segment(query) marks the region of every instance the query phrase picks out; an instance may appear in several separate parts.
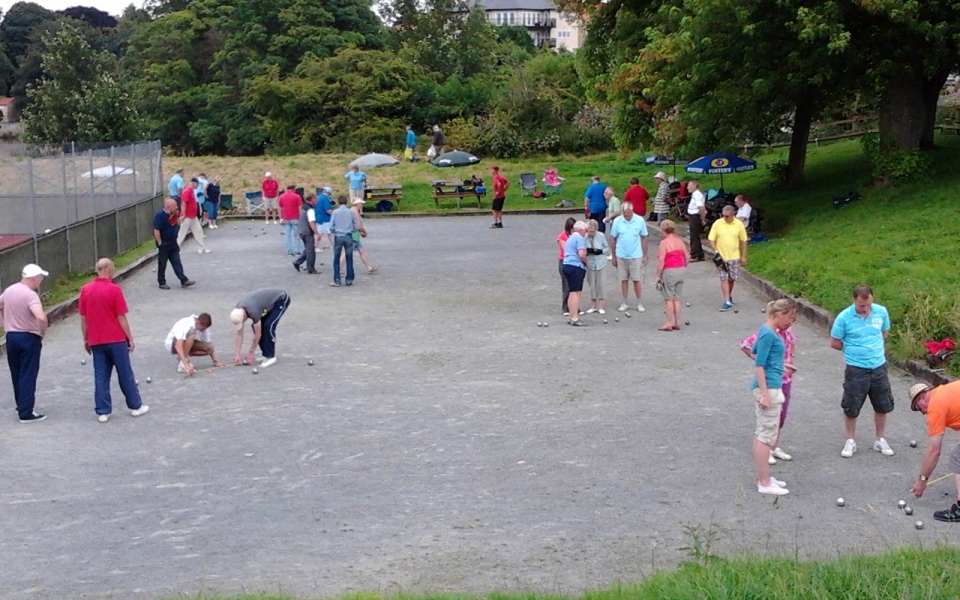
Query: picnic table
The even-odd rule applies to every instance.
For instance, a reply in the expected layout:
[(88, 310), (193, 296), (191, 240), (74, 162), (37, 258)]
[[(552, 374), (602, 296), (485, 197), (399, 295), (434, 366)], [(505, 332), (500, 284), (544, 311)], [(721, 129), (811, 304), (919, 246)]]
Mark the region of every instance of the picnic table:
[(485, 189), (478, 190), (477, 187), (482, 187), (482, 185), (476, 186), (468, 180), (446, 181), (436, 181), (430, 181), (433, 188), (433, 198), (437, 207), (439, 207), (439, 200), (443, 198), (457, 198), (457, 207), (460, 208), (461, 202), (465, 196), (474, 196), (477, 201), (477, 208), (481, 208), (481, 197), (486, 195)]
[(386, 184), (377, 186), (366, 186), (364, 190), (364, 199), (369, 203), (377, 203), (383, 200), (396, 201), (399, 208), (402, 198), (402, 185), (398, 184)]

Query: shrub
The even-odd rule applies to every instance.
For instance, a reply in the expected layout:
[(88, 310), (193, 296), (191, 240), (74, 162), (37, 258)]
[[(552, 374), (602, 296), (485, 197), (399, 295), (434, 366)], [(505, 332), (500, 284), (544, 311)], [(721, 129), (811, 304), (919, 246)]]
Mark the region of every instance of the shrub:
[(865, 154), (870, 162), (872, 169), (871, 174), (878, 185), (888, 185), (896, 183), (915, 182), (923, 182), (926, 178), (926, 174), (930, 167), (930, 160), (917, 150), (899, 149), (889, 149), (881, 152), (879, 136), (874, 134), (861, 137), (861, 141)]

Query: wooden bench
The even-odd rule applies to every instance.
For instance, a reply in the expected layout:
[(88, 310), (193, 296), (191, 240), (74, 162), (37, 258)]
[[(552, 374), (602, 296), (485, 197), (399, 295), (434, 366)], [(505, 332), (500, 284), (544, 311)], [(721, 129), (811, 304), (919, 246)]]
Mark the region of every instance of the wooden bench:
[(374, 187), (366, 187), (364, 191), (364, 199), (369, 203), (375, 204), (383, 200), (396, 201), (398, 208), (402, 200), (402, 185), (385, 185)]
[(472, 196), (476, 198), (477, 202), (477, 209), (481, 208), (481, 198), (486, 195), (485, 189), (478, 191), (474, 185), (460, 181), (449, 182), (447, 181), (432, 181), (431, 185), (433, 188), (433, 198), (437, 207), (439, 208), (439, 200), (446, 198), (457, 198), (457, 209), (461, 208), (461, 203), (464, 197)]

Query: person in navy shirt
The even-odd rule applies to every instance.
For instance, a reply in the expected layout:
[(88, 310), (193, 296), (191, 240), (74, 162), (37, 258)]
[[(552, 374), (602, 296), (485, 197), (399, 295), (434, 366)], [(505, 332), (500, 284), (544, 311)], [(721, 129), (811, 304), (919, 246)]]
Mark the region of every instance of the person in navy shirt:
[(605, 226), (604, 219), (606, 215), (607, 203), (604, 193), (606, 189), (606, 184), (601, 183), (599, 175), (591, 177), (591, 183), (587, 188), (584, 195), (585, 201), (585, 210), (588, 220), (591, 219), (598, 221), (598, 231), (605, 232)]
[(168, 198), (164, 204), (164, 208), (156, 213), (153, 222), (153, 232), (158, 251), (158, 265), (157, 272), (159, 288), (165, 290), (170, 289), (166, 282), (166, 269), (168, 260), (173, 267), (174, 272), (184, 288), (196, 284), (184, 274), (180, 256), (180, 250), (177, 240), (179, 230), (177, 201), (173, 198)]
[(848, 459), (856, 452), (855, 429), (860, 410), (868, 395), (875, 412), (875, 441), (872, 448), (886, 456), (893, 456), (894, 452), (884, 438), (886, 415), (894, 409), (894, 401), (887, 373), (884, 344), (890, 328), (889, 314), (886, 308), (873, 302), (872, 288), (867, 285), (858, 285), (853, 294), (854, 303), (838, 314), (831, 330), (830, 347), (843, 352), (846, 365), (844, 379), (844, 390), (841, 403), (845, 418), (846, 443), (840, 455)]

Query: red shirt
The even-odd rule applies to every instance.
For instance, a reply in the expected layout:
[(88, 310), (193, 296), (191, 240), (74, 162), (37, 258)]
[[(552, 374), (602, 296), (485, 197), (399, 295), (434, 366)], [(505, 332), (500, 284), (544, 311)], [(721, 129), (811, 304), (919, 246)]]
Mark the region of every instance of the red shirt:
[(119, 316), (127, 314), (128, 310), (122, 290), (119, 285), (106, 278), (97, 277), (91, 282), (83, 286), (80, 293), (78, 313), (86, 319), (86, 343), (91, 346), (121, 342), (126, 342), (127, 338), (118, 321)]
[(188, 186), (181, 192), (181, 210), (183, 218), (197, 218), (198, 214), (198, 205), (193, 187)]
[(649, 194), (641, 185), (633, 185), (624, 193), (623, 202), (631, 202), (633, 206), (634, 212), (640, 215), (645, 215), (647, 211), (647, 203), (649, 199)]
[(262, 191), (265, 198), (277, 198), (279, 190), (279, 182), (274, 179), (265, 179), (262, 183)]
[(300, 214), (300, 209), (302, 201), (299, 195), (294, 190), (288, 190), (281, 195), (278, 201), (281, 212), (281, 219), (285, 221), (298, 221)]
[(506, 188), (509, 181), (498, 172), (497, 172), (494, 178), (493, 182), (494, 198), (505, 198)]

